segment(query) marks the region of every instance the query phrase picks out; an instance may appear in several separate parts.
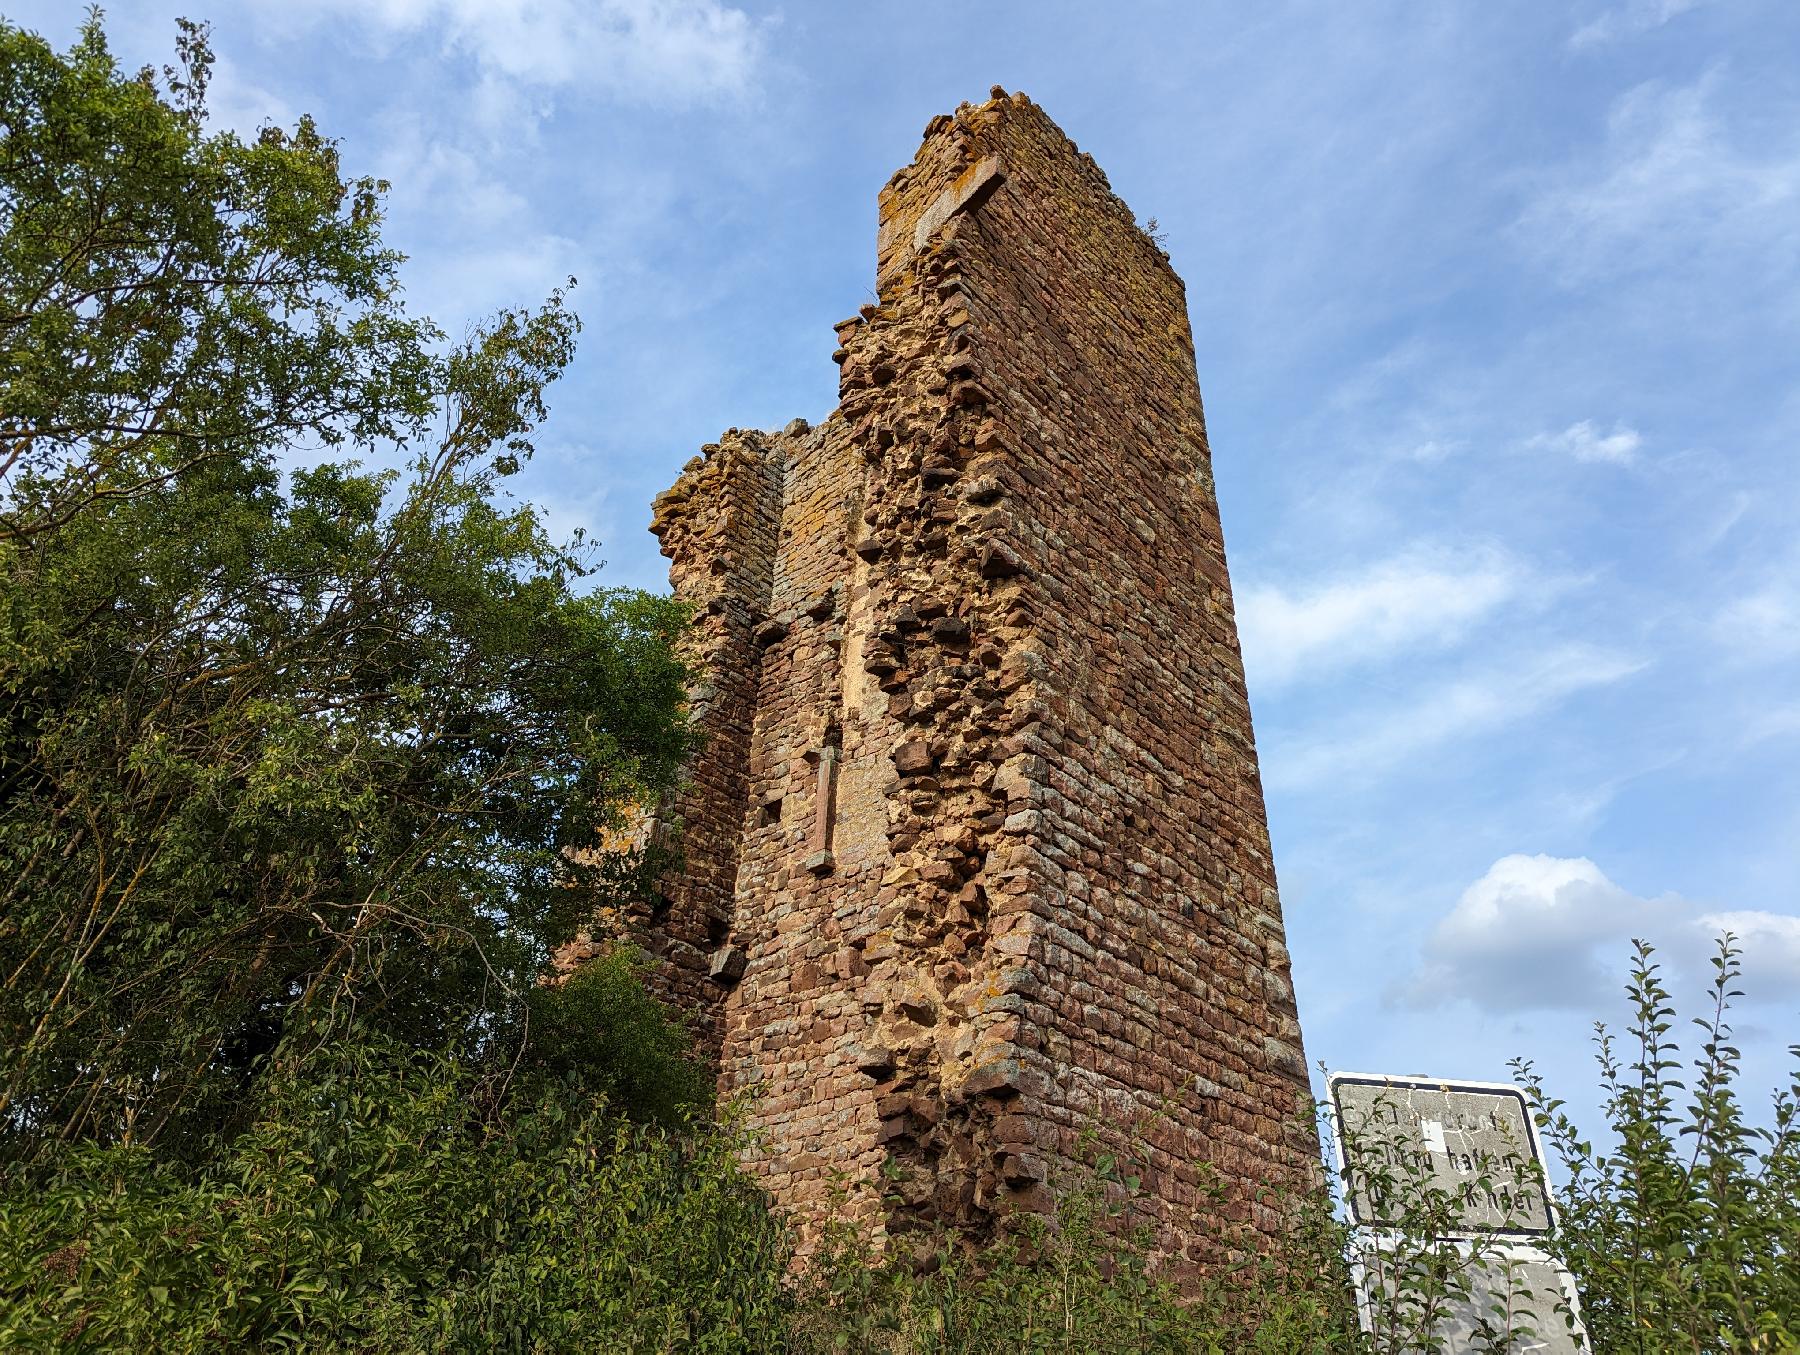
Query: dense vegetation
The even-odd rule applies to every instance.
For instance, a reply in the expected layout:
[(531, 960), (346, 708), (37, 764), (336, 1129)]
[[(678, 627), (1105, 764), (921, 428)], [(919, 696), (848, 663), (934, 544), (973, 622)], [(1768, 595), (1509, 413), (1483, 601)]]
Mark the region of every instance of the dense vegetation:
[[(504, 499), (579, 328), (560, 292), (536, 310), (501, 313), (456, 346), (398, 303), (398, 257), (380, 239), (382, 184), (343, 177), (335, 146), (308, 121), (246, 141), (205, 125), (206, 35), (184, 24), (171, 69), (120, 72), (95, 17), (69, 53), (0, 25), (0, 335), (7, 357), (0, 417), (0, 1347), (73, 1350), (1220, 1351), (1405, 1351), (1465, 1279), (1423, 1225), (1444, 1200), (1417, 1199), (1411, 1268), (1371, 1337), (1360, 1336), (1347, 1285), (1346, 1235), (1328, 1193), (1279, 1201), (1290, 1227), (1273, 1254), (1237, 1246), (1199, 1293), (1177, 1295), (1129, 1228), (1129, 1166), (1104, 1158), (1062, 1183), (1059, 1216), (976, 1254), (948, 1237), (931, 1267), (883, 1260), (846, 1230), (796, 1275), (789, 1235), (736, 1164), (737, 1136), (678, 1025), (642, 992), (631, 954), (616, 950), (554, 988), (537, 982), (553, 949), (599, 900), (644, 887), (647, 863), (600, 851), (600, 830), (667, 789), (690, 748), (672, 643), (683, 617), (664, 599), (588, 587), (585, 551), (549, 541), (533, 511)], [(1725, 950), (1691, 1088), (1680, 1083), (1668, 997), (1640, 953), (1631, 1054), (1600, 1045), (1613, 1148), (1599, 1153), (1548, 1100), (1546, 1127), (1569, 1172), (1560, 1237), (1601, 1351), (1777, 1351), (1800, 1343), (1798, 1086), (1778, 1100), (1768, 1132), (1746, 1123), (1726, 1017), (1736, 966)], [(1513, 1339), (1496, 1313), (1491, 1348)]]

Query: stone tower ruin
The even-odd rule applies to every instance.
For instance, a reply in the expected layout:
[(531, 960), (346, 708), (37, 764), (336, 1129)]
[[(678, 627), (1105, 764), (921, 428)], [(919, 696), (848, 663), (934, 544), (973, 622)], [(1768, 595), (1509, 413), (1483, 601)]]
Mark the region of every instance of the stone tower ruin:
[[(637, 928), (718, 1057), (722, 1093), (748, 1093), (756, 1173), (806, 1229), (851, 1182), (850, 1205), (883, 1237), (943, 1222), (984, 1229), (1017, 1209), (1043, 1210), (1088, 1146), (1132, 1156), (1163, 1252), (1191, 1259), (1225, 1214), (1267, 1229), (1250, 1198), (1256, 1182), (1304, 1179), (1316, 1169), (1316, 1139), (1295, 1111), (1307, 1084), (1182, 282), (1098, 169), (1030, 100), (995, 89), (992, 100), (931, 121), (918, 154), (880, 193), (877, 303), (837, 326), (841, 404), (821, 426), (725, 433), (656, 502), (654, 524), (678, 595), (695, 605), (693, 715), (709, 741), (664, 821), (678, 827), (684, 866)], [(1226, 1185), (1222, 1202), (1205, 1193), (1199, 1162)]]

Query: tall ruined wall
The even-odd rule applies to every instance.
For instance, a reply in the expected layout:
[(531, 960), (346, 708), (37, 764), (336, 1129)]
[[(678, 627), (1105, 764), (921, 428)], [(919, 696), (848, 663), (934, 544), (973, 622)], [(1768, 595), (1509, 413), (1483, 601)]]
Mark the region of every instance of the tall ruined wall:
[[(1245, 1219), (1255, 1182), (1309, 1174), (1316, 1145), (1292, 1117), (1306, 1084), (1182, 284), (1092, 163), (1029, 100), (997, 95), (932, 122), (918, 156), (882, 192), (877, 304), (838, 326), (841, 405), (824, 425), (773, 436), (730, 434), (659, 501), (656, 523), (678, 592), (702, 608), (695, 649), (706, 665), (700, 719), (713, 738), (680, 805), (688, 871), (656, 927), (719, 1042), (722, 1089), (748, 1092), (762, 1143), (755, 1165), (779, 1201), (816, 1220), (842, 1179), (864, 1186), (852, 1202), (887, 1236), (945, 1221), (980, 1228), (1017, 1208), (1042, 1209), (1087, 1130), (1105, 1147), (1148, 1156), (1142, 1182), (1163, 1248), (1191, 1256), (1223, 1211)], [(1228, 1184), (1222, 1206), (1201, 1194), (1201, 1160)]]
[[(656, 994), (694, 1016), (702, 1046), (717, 1054), (720, 993), (743, 972), (745, 954), (727, 943), (736, 906), (736, 885), (749, 784), (751, 731), (760, 698), (760, 628), (768, 619), (789, 437), (731, 430), (689, 463), (678, 483), (655, 500), (652, 530), (672, 560), (673, 591), (696, 613), (682, 649), (698, 680), (689, 694), (689, 716), (704, 745), (687, 770), (681, 796), (637, 825), (635, 847), (675, 847), (679, 864), (662, 878), (657, 897), (622, 921), (656, 961), (649, 973)], [(564, 970), (595, 954), (607, 941), (607, 927), (594, 925), (556, 956)]]

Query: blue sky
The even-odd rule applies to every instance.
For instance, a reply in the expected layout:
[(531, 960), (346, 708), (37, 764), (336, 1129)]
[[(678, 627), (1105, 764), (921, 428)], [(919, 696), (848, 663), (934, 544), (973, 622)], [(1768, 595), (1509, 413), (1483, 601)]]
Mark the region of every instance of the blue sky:
[[(502, 304), (535, 301), (569, 273), (588, 329), (521, 492), (602, 539), (609, 583), (663, 587), (663, 564), (646, 532), (651, 498), (722, 428), (822, 418), (836, 400), (831, 325), (871, 297), (876, 193), (934, 116), (999, 84), (1031, 94), (1098, 161), (1141, 218), (1157, 217), (1189, 294), (1308, 1051), (1333, 1067), (1499, 1079), (1511, 1054), (1531, 1055), (1578, 1108), (1591, 1107), (1587, 1023), (1617, 1017), (1628, 936), (1653, 937), (1679, 980), (1706, 973), (1707, 935), (1727, 923), (1747, 937), (1750, 998), (1738, 1023), (1755, 1087), (1774, 1086), (1800, 1033), (1800, 71), (1800, 8), (1787, 0), (1590, 0), (1568, 4), (1294, 4), (645, 0), (217, 0), (113, 5), (108, 28), (128, 64), (167, 59), (177, 11), (215, 23), (215, 117), (246, 130), (308, 112), (342, 141), (347, 168), (392, 180), (389, 238), (407, 253), (410, 302), (454, 332)], [(66, 44), (80, 11), (70, 0), (13, 0), (5, 15)]]

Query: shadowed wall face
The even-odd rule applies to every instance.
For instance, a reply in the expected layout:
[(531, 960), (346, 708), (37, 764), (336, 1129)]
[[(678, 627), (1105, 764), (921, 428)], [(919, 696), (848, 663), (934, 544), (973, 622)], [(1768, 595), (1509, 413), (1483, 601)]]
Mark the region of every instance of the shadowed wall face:
[[(849, 1208), (886, 1236), (942, 1222), (983, 1229), (1016, 1209), (1045, 1210), (1085, 1131), (1137, 1160), (1161, 1249), (1196, 1259), (1222, 1214), (1251, 1219), (1255, 1183), (1309, 1179), (1317, 1143), (1295, 1110), (1307, 1087), (1182, 284), (1099, 171), (1029, 100), (1000, 95), (931, 122), (917, 158), (882, 191), (877, 304), (838, 326), (841, 405), (821, 427), (725, 435), (658, 501), (656, 524), (678, 593), (695, 603), (696, 718), (711, 740), (677, 806), (687, 865), (647, 932), (678, 996), (702, 1011), (726, 1093), (750, 1092), (757, 1171), (807, 1227), (850, 1185)], [(1225, 1182), (1223, 1200), (1202, 1193), (1200, 1161)]]

